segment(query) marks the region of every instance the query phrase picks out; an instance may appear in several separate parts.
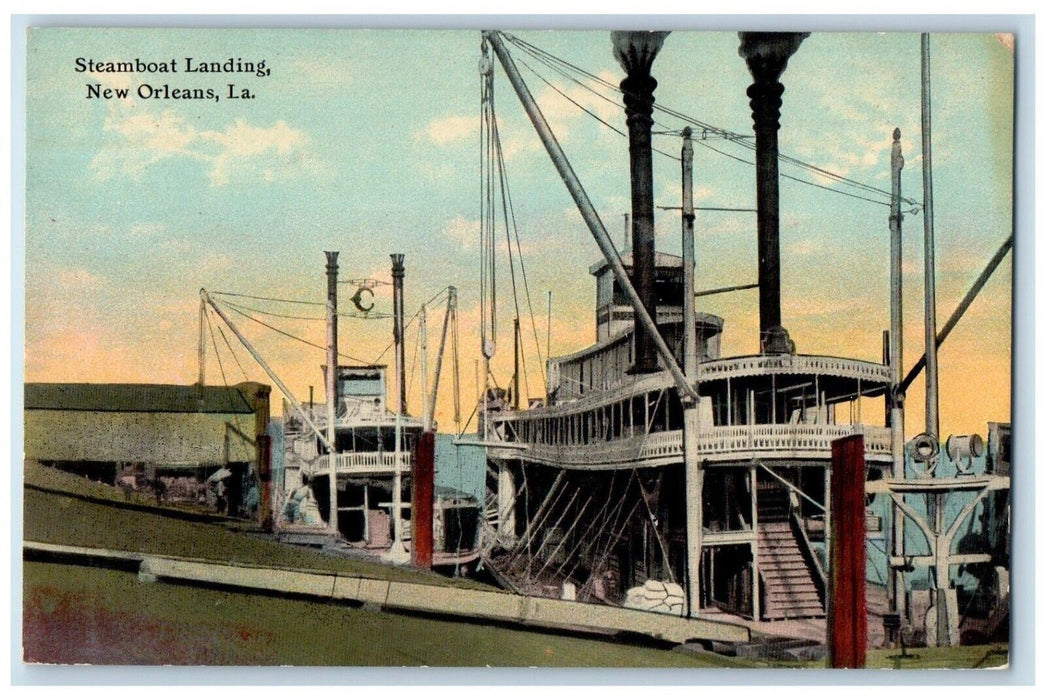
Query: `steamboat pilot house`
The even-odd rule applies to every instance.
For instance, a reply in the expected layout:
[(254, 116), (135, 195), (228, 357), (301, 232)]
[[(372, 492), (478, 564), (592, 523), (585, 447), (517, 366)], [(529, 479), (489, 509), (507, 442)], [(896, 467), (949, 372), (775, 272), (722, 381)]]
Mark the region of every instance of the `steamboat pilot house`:
[[(634, 364), (633, 312), (606, 263), (589, 268), (596, 279), (597, 343), (580, 352), (548, 360), (548, 400), (523, 410), (487, 409), (489, 524), (493, 533), (486, 555), (504, 583), (521, 592), (642, 607), (641, 587), (648, 591), (686, 585), (686, 512), (696, 512), (701, 518), (699, 607), (717, 608), (758, 619), (813, 617), (825, 615), (825, 559), (832, 440), (857, 433), (863, 434), (869, 471), (886, 471), (890, 462), (890, 430), (884, 426), (882, 398), (890, 380), (888, 365), (856, 359), (782, 352), (724, 358), (719, 355), (723, 318), (697, 313), (700, 504), (687, 504), (683, 459), (683, 407), (669, 371), (629, 373)], [(657, 252), (655, 259), (656, 324), (675, 356), (682, 363), (682, 258)], [(621, 256), (631, 276), (632, 256)]]

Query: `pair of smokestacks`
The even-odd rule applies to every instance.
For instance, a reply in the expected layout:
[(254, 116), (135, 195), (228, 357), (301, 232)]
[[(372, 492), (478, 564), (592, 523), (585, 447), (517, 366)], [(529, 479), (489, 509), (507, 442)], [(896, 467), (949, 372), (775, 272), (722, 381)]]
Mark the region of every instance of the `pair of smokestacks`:
[[(327, 386), (328, 396), (333, 396), (335, 406), (338, 401), (337, 371), (339, 350), (338, 337), (337, 315), (338, 251), (326, 251), (327, 300), (330, 307), (331, 319), (328, 330), (328, 363)], [(399, 374), (405, 365), (403, 337), (404, 330), (403, 293), (403, 284), (405, 276), (404, 254), (390, 254), (392, 265), (394, 315), (394, 339), (397, 365), (398, 409), (401, 414), (407, 413), (405, 384)]]
[[(778, 129), (784, 88), (779, 81), (789, 58), (809, 34), (805, 33), (740, 32), (739, 54), (746, 62), (754, 81), (748, 90), (756, 140), (758, 245), (758, 273), (760, 308), (760, 348), (763, 353), (794, 353), (794, 346), (781, 322), (780, 303), (780, 283)], [(651, 134), (654, 91), (658, 83), (651, 75), (651, 68), (668, 32), (612, 32), (613, 53), (627, 75), (620, 85), (623, 93), (629, 137), (632, 210), (633, 285), (652, 318), (656, 319), (655, 260)], [(640, 324), (635, 325), (636, 358), (635, 371), (640, 373), (657, 371), (656, 347), (647, 330)]]

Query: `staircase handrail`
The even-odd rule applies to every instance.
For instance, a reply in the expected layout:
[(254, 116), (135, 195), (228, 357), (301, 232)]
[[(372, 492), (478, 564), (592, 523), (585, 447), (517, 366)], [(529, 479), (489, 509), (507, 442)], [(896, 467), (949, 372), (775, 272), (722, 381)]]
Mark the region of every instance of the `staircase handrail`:
[(822, 596), (826, 595), (827, 581), (826, 573), (823, 568), (819, 558), (813, 550), (812, 545), (796, 511), (790, 507), (789, 510), (789, 518), (793, 531), (797, 533), (801, 543), (801, 547), (806, 557), (811, 562), (818, 578), (820, 591)]
[(817, 502), (800, 489), (783, 478), (761, 462), (757, 464), (765, 471), (778, 481), (782, 483), (788, 490), (802, 497), (823, 512), (827, 512), (825, 506)]

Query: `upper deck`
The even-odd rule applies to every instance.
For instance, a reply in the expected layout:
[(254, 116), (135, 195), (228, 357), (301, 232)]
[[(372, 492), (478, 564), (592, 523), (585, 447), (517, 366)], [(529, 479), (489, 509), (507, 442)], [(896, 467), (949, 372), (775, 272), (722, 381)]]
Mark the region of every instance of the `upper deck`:
[[(605, 261), (589, 268), (596, 279), (596, 343), (577, 352), (548, 360), (549, 391), (544, 405), (518, 411), (487, 409), (489, 455), (494, 458), (517, 459), (569, 469), (590, 470), (661, 466), (682, 461), (683, 406), (672, 378), (659, 357), (660, 372), (633, 374), (635, 352), (632, 310)], [(865, 436), (866, 460), (884, 462), (890, 460), (890, 429), (866, 423), (865, 418), (883, 419), (885, 410), (862, 410), (862, 403), (885, 395), (891, 379), (889, 366), (853, 358), (776, 353), (720, 358), (723, 318), (698, 312), (695, 318), (698, 366), (695, 387), (700, 398), (698, 448), (701, 459), (717, 464), (776, 460), (825, 462), (830, 459), (832, 440), (857, 433)], [(682, 296), (685, 288), (681, 257), (658, 253), (656, 259), (657, 327), (676, 360), (683, 365)], [(631, 267), (631, 256), (621, 256), (627, 271)], [(849, 408), (849, 415), (838, 415), (837, 408)]]
[[(808, 355), (756, 355), (701, 361), (696, 384), (700, 398), (698, 452), (709, 463), (734, 463), (756, 459), (771, 462), (777, 460), (829, 461), (832, 440), (857, 433), (865, 436), (866, 460), (886, 463), (890, 458), (890, 428), (863, 422), (861, 401), (884, 395), (890, 379), (889, 366), (855, 359)], [(615, 374), (603, 382), (595, 372), (584, 385), (553, 387), (549, 404), (525, 410), (494, 412), (489, 416), (491, 429), (490, 457), (530, 461), (568, 469), (608, 469), (661, 466), (682, 461), (683, 406), (668, 371), (644, 375)], [(617, 351), (632, 338), (629, 333), (564, 359), (576, 364), (583, 359), (592, 368), (615, 368), (614, 362), (601, 362), (600, 354)], [(837, 407), (850, 406), (849, 422), (836, 422)], [(868, 417), (883, 413), (867, 410)]]
[[(423, 427), (421, 419), (393, 413), (386, 407), (386, 367), (377, 365), (367, 366), (338, 366), (338, 401), (334, 420), (336, 452), (333, 457), (335, 469), (339, 475), (387, 475), (411, 469), (414, 444)], [(330, 467), (330, 456), (326, 447), (302, 417), (285, 407), (285, 431), (288, 462), (296, 464), (307, 474), (327, 474)], [(328, 410), (326, 405), (309, 402), (302, 407), (312, 424), (325, 433), (328, 425)], [(401, 441), (397, 457), (396, 442), (397, 432)]]

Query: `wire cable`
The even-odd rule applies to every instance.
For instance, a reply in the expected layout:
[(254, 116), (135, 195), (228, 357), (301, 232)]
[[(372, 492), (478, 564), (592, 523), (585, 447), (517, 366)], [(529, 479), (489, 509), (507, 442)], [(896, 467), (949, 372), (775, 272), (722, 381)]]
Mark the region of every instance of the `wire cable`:
[[(205, 315), (213, 346), (225, 389), (230, 394), (235, 391), (229, 384), (220, 356), (214, 333), (213, 325), (211, 323), (210, 316), (211, 310)], [(244, 458), (243, 462), (250, 462), (250, 456), (247, 454), (246, 447), (241, 439), (236, 442), (240, 445), (240, 450)], [(240, 423), (239, 416), (234, 419), (236, 422), (236, 426), (238, 431), (242, 433), (244, 432)]]
[[(615, 93), (621, 93), (621, 88), (602, 78), (513, 35), (503, 34), (508, 40), (536, 60), (601, 98), (616, 105), (615, 101), (570, 75), (568, 71), (582, 76)], [(712, 134), (750, 150), (755, 150), (751, 135), (743, 135), (705, 122), (659, 103), (655, 103), (654, 108), (657, 112), (671, 116), (701, 129), (703, 135)], [(828, 170), (785, 154), (779, 154), (780, 161), (830, 179), (839, 184), (861, 190), (868, 193), (890, 197), (890, 192)], [(784, 178), (846, 196), (878, 204), (888, 204), (794, 176), (782, 174)], [(524, 65), (550, 87), (583, 111), (618, 133), (623, 133), (572, 99), (539, 74), (533, 67), (521, 60)], [(755, 165), (750, 161), (728, 154), (718, 149), (710, 149), (718, 153), (750, 165)], [(914, 206), (922, 206), (915, 200), (905, 197), (904, 202)], [(680, 159), (657, 149), (652, 149), (675, 160)], [(678, 130), (668, 130), (658, 135), (677, 133)]]
[[(245, 312), (226, 302), (230, 309), (243, 316), (275, 332), (302, 343), (309, 346), (322, 350), (326, 350), (326, 347), (307, 340), (271, 325)], [(365, 361), (347, 354), (339, 351), (337, 355), (361, 364), (366, 364)]]
[(326, 306), (325, 302), (318, 302), (277, 298), (252, 295), (228, 292), (215, 291), (209, 293), (212, 295), (218, 295), (222, 296), (246, 298), (255, 300), (272, 301), (276, 302), (318, 306)]

